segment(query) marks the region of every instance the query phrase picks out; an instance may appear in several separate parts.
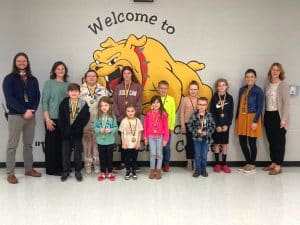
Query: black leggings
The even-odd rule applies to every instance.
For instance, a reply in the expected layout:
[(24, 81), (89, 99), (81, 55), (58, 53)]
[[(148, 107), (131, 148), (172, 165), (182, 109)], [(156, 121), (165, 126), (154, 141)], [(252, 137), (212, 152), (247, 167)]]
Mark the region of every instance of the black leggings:
[[(256, 137), (250, 137), (242, 135), (239, 135), (239, 139), (240, 145), (242, 149), (242, 151), (246, 160), (246, 163), (249, 164), (255, 165), (256, 158), (257, 154)], [(250, 148), (249, 150), (248, 145), (248, 143)]]

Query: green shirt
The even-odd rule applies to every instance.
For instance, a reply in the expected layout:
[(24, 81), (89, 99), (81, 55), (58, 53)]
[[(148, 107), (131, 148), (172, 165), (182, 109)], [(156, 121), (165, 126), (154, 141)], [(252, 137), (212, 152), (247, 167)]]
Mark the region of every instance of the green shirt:
[(48, 111), (51, 119), (58, 119), (59, 104), (66, 96), (67, 98), (67, 89), (68, 83), (66, 82), (58, 82), (60, 81), (49, 79), (51, 80), (46, 81), (46, 82), (43, 89), (42, 98), (42, 106), (43, 112), (44, 112)]
[[(93, 126), (96, 136), (96, 138), (97, 144), (102, 145), (107, 145), (114, 144), (115, 142), (115, 133), (118, 129), (118, 127), (116, 119), (113, 115), (113, 117), (109, 116), (107, 120), (106, 114), (103, 114), (101, 119), (97, 116), (94, 121)], [(111, 132), (109, 133), (100, 133), (100, 128), (107, 128), (111, 129)]]
[(168, 126), (170, 130), (174, 130), (176, 117), (176, 112), (175, 101), (173, 97), (168, 95), (164, 96), (161, 96), (161, 98), (164, 108), (166, 111), (168, 115)]

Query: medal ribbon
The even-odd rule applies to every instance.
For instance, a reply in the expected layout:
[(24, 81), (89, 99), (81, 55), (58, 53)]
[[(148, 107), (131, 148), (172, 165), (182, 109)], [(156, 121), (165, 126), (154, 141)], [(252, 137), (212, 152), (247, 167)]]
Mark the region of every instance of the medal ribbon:
[(72, 119), (74, 119), (76, 115), (77, 108), (79, 100), (76, 101), (75, 104), (70, 100), (71, 112)]

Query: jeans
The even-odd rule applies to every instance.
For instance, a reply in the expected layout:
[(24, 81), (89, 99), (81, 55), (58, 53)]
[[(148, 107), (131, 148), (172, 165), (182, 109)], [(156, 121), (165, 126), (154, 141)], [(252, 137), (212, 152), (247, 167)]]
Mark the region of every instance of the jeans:
[(162, 154), (163, 142), (162, 137), (155, 138), (153, 137), (149, 137), (150, 153), (150, 168), (153, 169), (158, 168), (156, 169), (161, 169), (162, 165)]
[(206, 171), (207, 160), (208, 146), (207, 139), (205, 138), (201, 139), (195, 139), (194, 142), (194, 153), (196, 169), (196, 172), (202, 172)]
[(137, 161), (138, 151), (135, 149), (126, 149), (124, 150), (125, 154), (125, 162), (126, 170), (131, 171), (136, 170), (137, 166)]
[(113, 152), (114, 144), (106, 145), (99, 145), (98, 143), (98, 148), (100, 160), (100, 165), (102, 174), (103, 173), (107, 173), (105, 172), (111, 173), (113, 169)]
[(165, 147), (163, 147), (163, 160), (162, 164), (165, 165), (169, 165), (170, 158), (171, 154), (170, 143), (171, 145), (171, 133), (170, 131), (169, 138), (169, 139)]

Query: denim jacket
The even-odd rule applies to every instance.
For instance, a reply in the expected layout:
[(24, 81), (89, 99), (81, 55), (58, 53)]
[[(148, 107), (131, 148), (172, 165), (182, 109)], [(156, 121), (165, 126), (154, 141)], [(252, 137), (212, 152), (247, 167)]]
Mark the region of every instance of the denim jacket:
[(204, 125), (203, 129), (207, 132), (207, 136), (205, 137), (201, 137), (198, 132), (198, 131), (200, 128), (200, 123), (199, 119), (198, 112), (194, 112), (191, 116), (187, 125), (189, 130), (192, 134), (194, 141), (195, 139), (198, 140), (204, 138), (206, 138), (208, 142), (208, 143), (212, 143), (212, 135), (215, 129), (215, 122), (211, 113), (206, 113), (204, 117)]
[[(264, 101), (264, 95), (263, 91), (259, 86), (255, 85), (254, 85), (249, 92), (247, 97), (247, 101), (248, 113), (255, 113), (255, 116), (253, 122), (256, 123), (257, 123), (262, 113)], [(241, 98), (244, 92), (247, 89), (248, 85), (241, 87), (239, 91), (239, 96), (237, 109), (236, 118), (238, 118), (240, 103)]]

